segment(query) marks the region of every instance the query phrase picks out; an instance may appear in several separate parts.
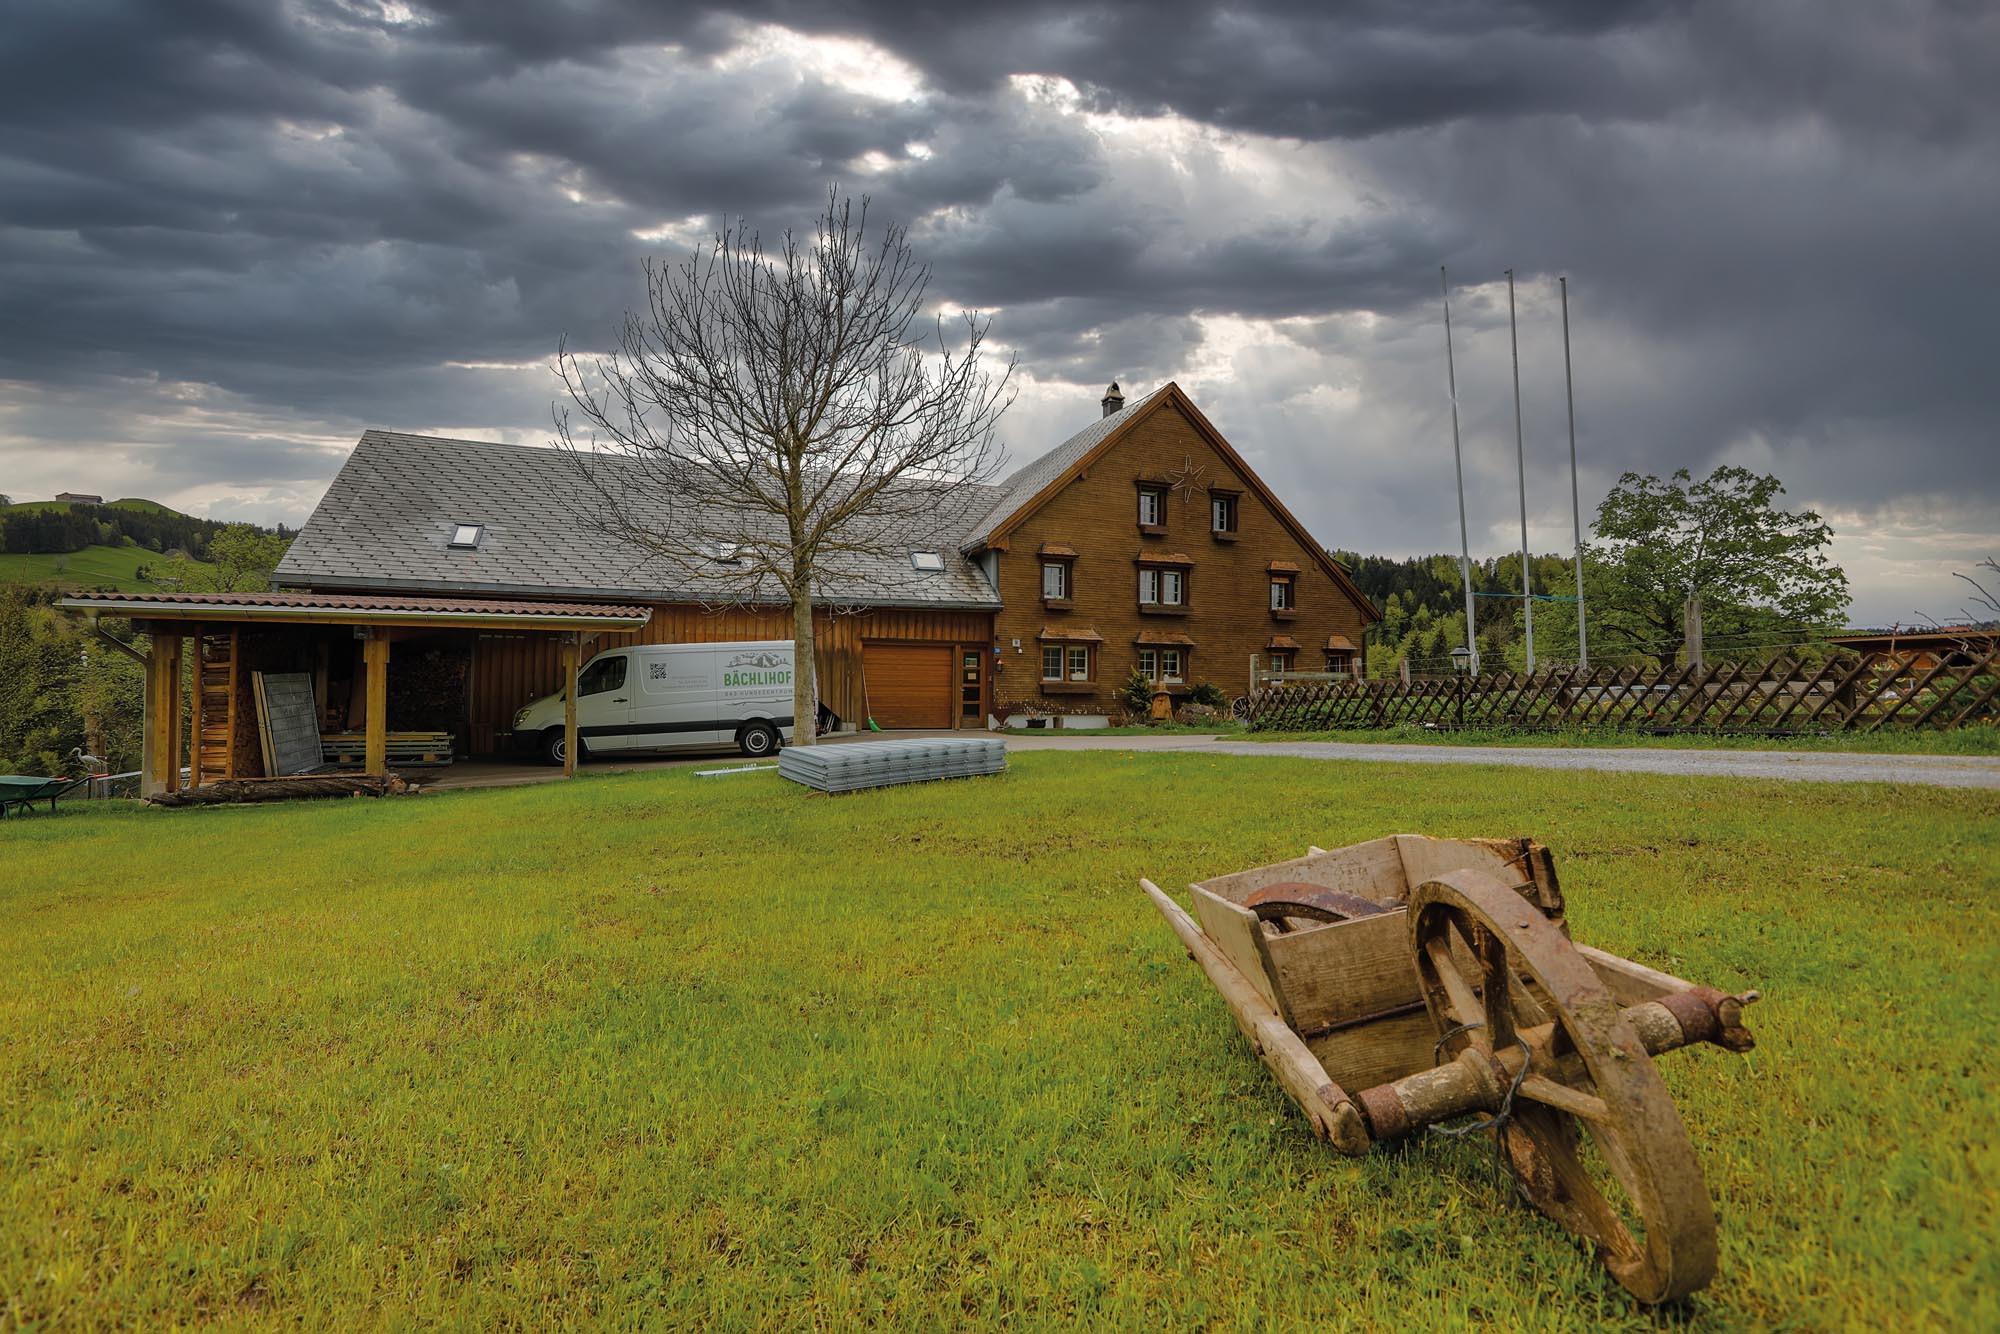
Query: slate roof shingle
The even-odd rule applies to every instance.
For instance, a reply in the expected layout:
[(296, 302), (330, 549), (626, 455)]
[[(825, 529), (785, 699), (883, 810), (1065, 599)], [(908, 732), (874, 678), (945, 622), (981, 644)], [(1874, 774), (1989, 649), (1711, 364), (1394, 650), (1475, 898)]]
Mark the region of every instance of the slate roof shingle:
[[(594, 508), (574, 461), (554, 449), (371, 430), (363, 436), (276, 571), (276, 583), (294, 587), (684, 601), (730, 601), (714, 572), (677, 562), (595, 529), (580, 517)], [(996, 487), (966, 487), (921, 517), (897, 520), (899, 546), (942, 553), (943, 571), (918, 572), (905, 555), (839, 557), (821, 599), (854, 605), (993, 609), (1000, 601), (979, 565), (959, 553), (959, 538), (1000, 497)], [(455, 524), (484, 525), (476, 549), (448, 546)], [(629, 459), (596, 455), (592, 466), (631, 470)], [(663, 503), (653, 522), (669, 522), (671, 510)]]

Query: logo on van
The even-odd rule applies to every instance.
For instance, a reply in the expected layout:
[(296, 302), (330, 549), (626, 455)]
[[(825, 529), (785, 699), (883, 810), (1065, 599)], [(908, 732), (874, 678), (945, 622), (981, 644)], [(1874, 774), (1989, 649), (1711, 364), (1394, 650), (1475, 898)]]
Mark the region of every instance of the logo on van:
[(754, 651), (737, 654), (722, 666), (722, 684), (725, 688), (738, 687), (785, 686), (792, 683), (791, 661), (786, 656), (770, 651)]

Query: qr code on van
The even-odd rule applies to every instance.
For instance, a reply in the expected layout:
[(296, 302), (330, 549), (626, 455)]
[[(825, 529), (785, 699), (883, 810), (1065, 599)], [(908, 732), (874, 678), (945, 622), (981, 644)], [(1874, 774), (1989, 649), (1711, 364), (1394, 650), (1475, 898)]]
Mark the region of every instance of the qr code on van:
[(664, 661), (655, 661), (647, 664), (649, 679), (655, 681), (664, 681), (668, 679), (670, 664)]

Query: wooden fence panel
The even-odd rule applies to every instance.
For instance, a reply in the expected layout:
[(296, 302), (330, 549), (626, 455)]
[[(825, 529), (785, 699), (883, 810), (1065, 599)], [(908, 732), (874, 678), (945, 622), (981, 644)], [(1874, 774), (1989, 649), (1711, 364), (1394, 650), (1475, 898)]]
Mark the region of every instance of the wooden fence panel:
[(1437, 728), (1508, 727), (1532, 730), (1584, 725), (1649, 732), (1697, 731), (1757, 734), (1797, 734), (1824, 730), (1941, 729), (2000, 720), (2000, 643), (1974, 639), (1957, 651), (1837, 654), (1815, 665), (1779, 653), (1764, 660), (1662, 670), (1565, 667), (1530, 675), (1508, 671), (1471, 676), (1277, 683), (1257, 690), (1246, 700), (1245, 717), (1255, 729), (1301, 731), (1426, 725)]

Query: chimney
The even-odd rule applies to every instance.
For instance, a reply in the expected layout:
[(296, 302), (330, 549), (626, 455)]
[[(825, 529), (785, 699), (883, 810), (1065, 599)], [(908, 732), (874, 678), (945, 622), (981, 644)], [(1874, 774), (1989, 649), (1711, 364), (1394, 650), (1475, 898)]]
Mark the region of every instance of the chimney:
[(1102, 415), (1107, 417), (1121, 410), (1124, 405), (1124, 398), (1116, 381), (1113, 381), (1109, 386), (1104, 397), (1101, 401)]

